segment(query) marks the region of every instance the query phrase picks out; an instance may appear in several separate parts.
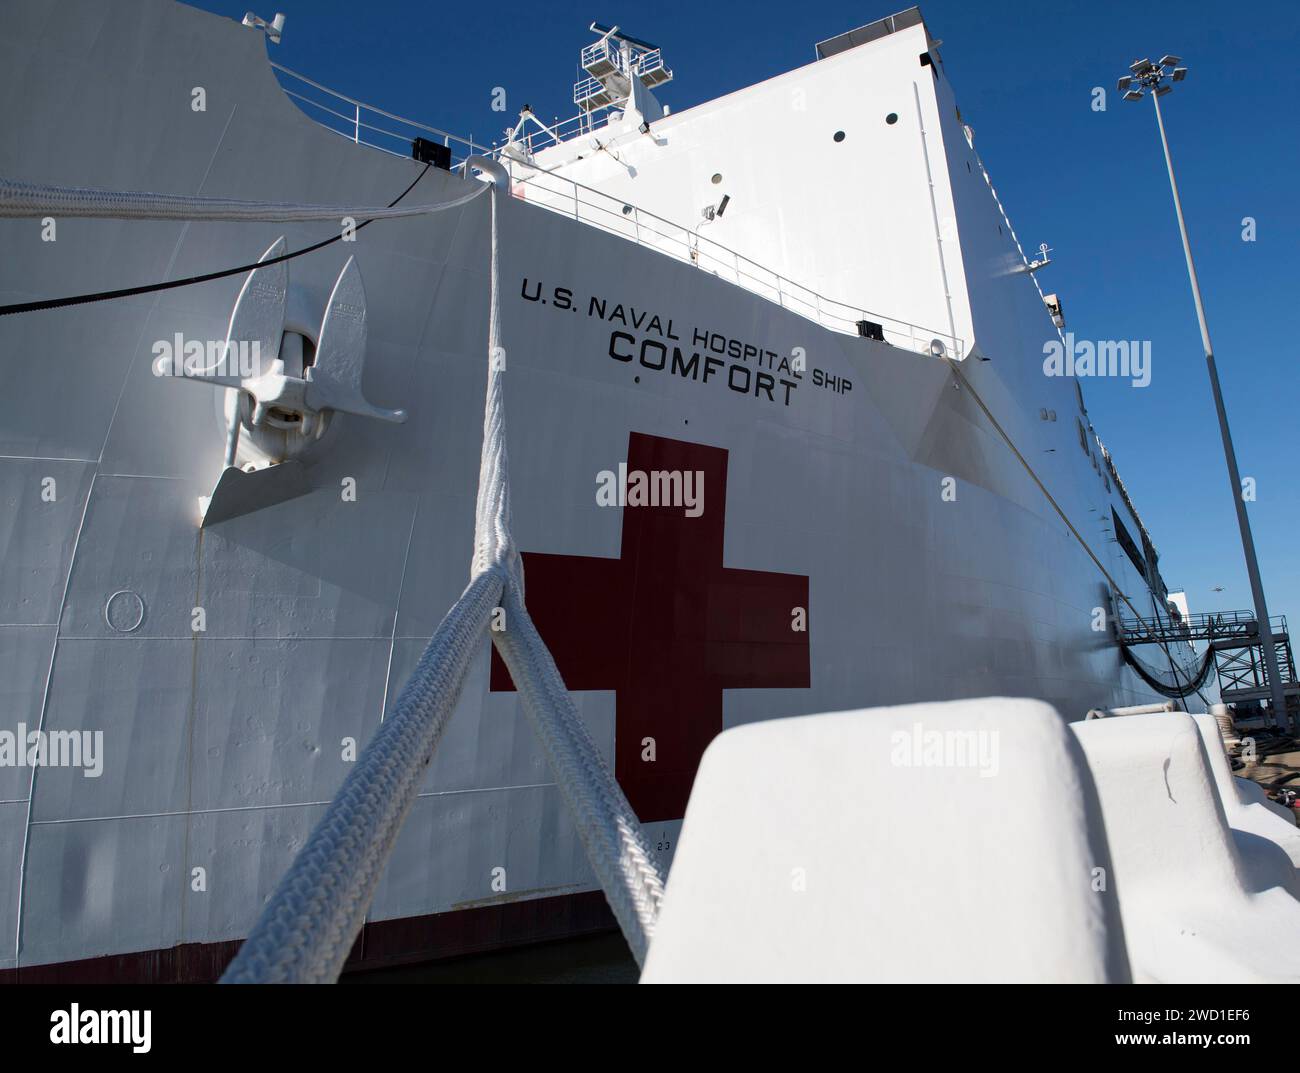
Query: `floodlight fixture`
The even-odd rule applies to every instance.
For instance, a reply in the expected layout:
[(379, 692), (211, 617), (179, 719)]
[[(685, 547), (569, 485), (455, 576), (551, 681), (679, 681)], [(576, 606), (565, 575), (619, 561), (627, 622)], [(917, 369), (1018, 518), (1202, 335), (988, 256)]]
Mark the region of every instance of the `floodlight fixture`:
[(270, 22), (249, 11), (242, 20), (242, 25), (250, 28), (263, 30), (272, 44), (280, 43), (286, 19), (284, 13), (277, 13)]

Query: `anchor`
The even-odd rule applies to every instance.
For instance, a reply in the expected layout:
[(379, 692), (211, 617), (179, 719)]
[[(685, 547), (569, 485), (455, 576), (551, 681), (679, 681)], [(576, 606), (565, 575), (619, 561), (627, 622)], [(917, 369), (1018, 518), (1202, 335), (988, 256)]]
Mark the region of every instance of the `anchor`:
[[(301, 495), (310, 490), (303, 463), (295, 457), (324, 435), (333, 412), (397, 423), (406, 421), (406, 411), (374, 406), (362, 394), (367, 337), (365, 290), (354, 257), (349, 257), (330, 292), (313, 357), (305, 350), (310, 336), (292, 321), (286, 326), (289, 285), (287, 261), (275, 261), (286, 252), (283, 235), (268, 248), (245, 281), (232, 312), (221, 358), (214, 366), (198, 367), (177, 355), (156, 360), (152, 371), (227, 390), (224, 409), (227, 431), (223, 471), (211, 495), (202, 501), (204, 527)], [(238, 464), (243, 429), (254, 442), (246, 448), (247, 462)], [(258, 358), (250, 365), (245, 359), (250, 352)]]

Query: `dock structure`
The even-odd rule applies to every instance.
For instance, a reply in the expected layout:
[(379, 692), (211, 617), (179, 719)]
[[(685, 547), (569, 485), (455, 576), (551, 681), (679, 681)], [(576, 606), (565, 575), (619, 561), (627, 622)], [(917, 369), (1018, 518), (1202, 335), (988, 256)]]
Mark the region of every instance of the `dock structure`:
[[(1125, 645), (1206, 642), (1213, 651), (1221, 699), (1228, 704), (1257, 703), (1271, 697), (1271, 689), (1258, 621), (1253, 611), (1239, 611), (1199, 613), (1182, 617), (1121, 621), (1118, 625), (1119, 640)], [(1297, 678), (1286, 615), (1270, 616), (1271, 635), (1286, 703), (1286, 715), (1293, 725), (1300, 715), (1300, 683)]]

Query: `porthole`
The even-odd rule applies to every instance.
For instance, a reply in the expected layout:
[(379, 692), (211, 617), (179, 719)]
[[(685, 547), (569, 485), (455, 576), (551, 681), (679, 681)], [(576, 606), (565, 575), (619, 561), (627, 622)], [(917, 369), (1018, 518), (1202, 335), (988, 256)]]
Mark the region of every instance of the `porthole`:
[(846, 136), (844, 131), (840, 130), (835, 132), (833, 136), (833, 140), (837, 143), (843, 142)]
[(714, 173), (711, 178), (712, 184), (717, 185), (721, 183), (722, 179), (722, 175), (719, 173)]
[(897, 113), (890, 112), (886, 117), (886, 123), (889, 125), (893, 125), (897, 123), (898, 119)]

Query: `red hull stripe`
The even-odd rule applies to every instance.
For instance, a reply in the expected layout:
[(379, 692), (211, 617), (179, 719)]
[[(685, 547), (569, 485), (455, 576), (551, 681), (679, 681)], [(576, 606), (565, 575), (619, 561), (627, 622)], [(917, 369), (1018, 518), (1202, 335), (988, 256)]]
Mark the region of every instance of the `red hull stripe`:
[[(600, 890), (366, 924), (345, 966), (345, 973), (420, 963), (608, 931), (617, 927)], [(185, 944), (166, 949), (126, 953), (82, 960), (0, 970), (0, 984), (29, 984), (214, 983), (237, 952), (242, 940), (225, 942)]]

